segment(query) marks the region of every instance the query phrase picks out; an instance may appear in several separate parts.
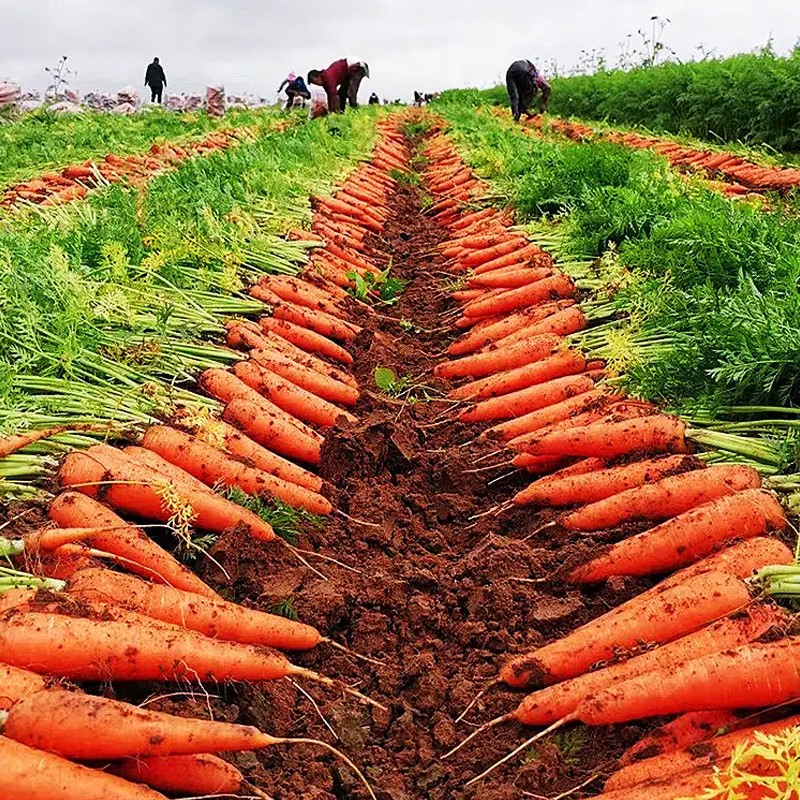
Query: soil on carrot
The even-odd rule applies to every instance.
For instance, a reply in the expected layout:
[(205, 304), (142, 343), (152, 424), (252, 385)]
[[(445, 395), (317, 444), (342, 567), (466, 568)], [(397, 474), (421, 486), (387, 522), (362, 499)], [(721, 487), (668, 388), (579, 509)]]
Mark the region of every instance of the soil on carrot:
[[(516, 580), (553, 575), (561, 565), (562, 549), (570, 537), (557, 530), (535, 534), (553, 513), (514, 509), (491, 513), (528, 482), (505, 465), (485, 472), (483, 466), (498, 463), (497, 445), (472, 442), (481, 428), (456, 422), (453, 406), (443, 398), (447, 387), (430, 373), (455, 335), (453, 305), (443, 287), (449, 276), (435, 248), (443, 233), (422, 211), (418, 191), (401, 184), (392, 204), (389, 223), (382, 237), (373, 241), (373, 259), (409, 283), (395, 305), (358, 320), (366, 329), (353, 348), (362, 398), (355, 411), (359, 422), (342, 425), (327, 435), (320, 470), (337, 510), (323, 529), (306, 531), (298, 545), (351, 565), (351, 570), (314, 557), (310, 561), (326, 578), (312, 574), (285, 545), (251, 542), (234, 531), (218, 541), (200, 571), (226, 597), (267, 610), (294, 613), (352, 651), (383, 661), (382, 665), (367, 663), (324, 644), (309, 653), (292, 655), (295, 662), (341, 680), (389, 707), (386, 713), (310, 681), (239, 687), (223, 691), (226, 720), (234, 702), (237, 719), (281, 736), (320, 738), (344, 750), (364, 771), (380, 800), (475, 798), (513, 800), (530, 792), (555, 795), (609, 770), (617, 756), (640, 735), (635, 726), (614, 730), (568, 730), (529, 749), (475, 788), (464, 784), (533, 732), (510, 722), (488, 732), (447, 761), (440, 758), (480, 723), (514, 708), (523, 695), (496, 687), (477, 703), (466, 723), (453, 722), (476, 694), (493, 678), (502, 659), (564, 633), (635, 594), (643, 584), (623, 578), (584, 592), (554, 580), (538, 585)], [(352, 771), (316, 747), (301, 745), (234, 757), (254, 785), (282, 800), (328, 800), (367, 796)], [(380, 367), (391, 369), (397, 380), (385, 391), (375, 385), (374, 370)]]

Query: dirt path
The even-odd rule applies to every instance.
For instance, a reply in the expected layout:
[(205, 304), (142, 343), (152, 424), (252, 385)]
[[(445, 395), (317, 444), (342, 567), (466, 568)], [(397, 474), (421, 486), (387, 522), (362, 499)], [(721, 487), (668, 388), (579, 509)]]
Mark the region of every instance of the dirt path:
[[(366, 525), (335, 515), (321, 530), (308, 530), (299, 543), (358, 568), (358, 574), (317, 560), (328, 581), (313, 575), (277, 545), (252, 544), (233, 534), (222, 538), (212, 552), (230, 577), (207, 564), (203, 576), (229, 598), (267, 608), (289, 603), (303, 621), (314, 624), (333, 639), (385, 662), (383, 666), (361, 663), (325, 645), (295, 660), (343, 679), (390, 707), (389, 713), (361, 706), (349, 698), (306, 684), (348, 755), (363, 767), (380, 800), (479, 798), (486, 800), (521, 798), (528, 792), (552, 795), (585, 781), (635, 738), (634, 727), (613, 736), (574, 732), (499, 771), (478, 788), (463, 789), (465, 782), (524, 739), (520, 726), (505, 725), (445, 763), (439, 757), (472, 729), (453, 722), (477, 691), (494, 676), (504, 654), (517, 652), (573, 627), (633, 593), (637, 587), (630, 581), (613, 582), (591, 597), (555, 584), (533, 588), (512, 578), (544, 575), (557, 567), (562, 542), (548, 533), (520, 541), (541, 526), (542, 517), (527, 510), (470, 519), (506, 499), (526, 482), (520, 475), (487, 486), (487, 472), (474, 473), (477, 458), (494, 448), (467, 444), (480, 430), (454, 422), (447, 403), (432, 401), (407, 402), (382, 395), (372, 382), (375, 367), (390, 367), (399, 376), (411, 375), (439, 396), (443, 387), (428, 374), (455, 333), (450, 329), (452, 302), (443, 290), (444, 265), (433, 249), (443, 234), (422, 212), (419, 190), (401, 185), (393, 201), (391, 219), (380, 241), (374, 241), (374, 260), (410, 282), (395, 307), (359, 322), (367, 327), (354, 350), (362, 398), (356, 410), (359, 422), (326, 437), (320, 474), (330, 483), (335, 506)], [(367, 796), (349, 771), (318, 750), (305, 746), (237, 757), (237, 763), (256, 784), (282, 800), (328, 800)], [(281, 735), (334, 739), (309, 701), (293, 685), (284, 682), (226, 692), (217, 712)], [(521, 696), (495, 688), (475, 709), (471, 719), (483, 721), (514, 708)]]

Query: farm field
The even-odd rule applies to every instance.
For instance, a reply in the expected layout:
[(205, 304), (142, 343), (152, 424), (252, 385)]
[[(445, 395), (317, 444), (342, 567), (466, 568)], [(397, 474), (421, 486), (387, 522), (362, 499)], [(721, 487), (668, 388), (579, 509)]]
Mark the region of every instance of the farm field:
[(554, 121), (523, 127), (454, 93), (424, 111), (371, 109), (312, 121), (255, 111), (214, 126), (199, 119), (162, 132), (120, 127), (119, 153), (148, 153), (134, 170), (99, 181), (96, 168), (116, 151), (95, 131), (82, 151), (39, 150), (10, 125), (18, 165), (0, 183), (5, 186), (71, 167), (81, 194), (6, 205), (0, 215), (0, 543), (5, 559), (0, 594), (1, 796), (84, 798), (234, 797), (519, 800), (526, 797), (691, 798), (790, 797), (797, 751), (798, 643), (790, 601), (797, 593), (796, 516), (800, 503), (797, 400), (800, 387), (799, 225), (791, 192), (749, 191), (730, 196), (703, 172), (675, 170), (667, 154)]

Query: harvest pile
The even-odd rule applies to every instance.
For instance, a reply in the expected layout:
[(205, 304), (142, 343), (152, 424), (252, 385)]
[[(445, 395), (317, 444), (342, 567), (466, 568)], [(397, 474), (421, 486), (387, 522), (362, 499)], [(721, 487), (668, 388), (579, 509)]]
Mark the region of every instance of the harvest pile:
[(665, 139), (643, 135), (635, 132), (609, 131), (599, 131), (583, 123), (561, 119), (557, 117), (549, 118), (545, 122), (542, 117), (535, 117), (527, 123), (539, 131), (546, 127), (572, 139), (582, 141), (598, 138), (626, 145), (633, 148), (651, 150), (664, 156), (672, 166), (717, 177), (724, 183), (719, 188), (725, 194), (730, 196), (745, 195), (749, 193), (777, 192), (786, 193), (800, 185), (800, 169), (764, 165), (753, 162), (732, 153), (716, 150), (700, 150)]
[(152, 144), (147, 154), (119, 156), (109, 152), (99, 162), (90, 159), (81, 164), (67, 166), (59, 173), (47, 172), (39, 177), (7, 187), (0, 198), (0, 207), (11, 208), (22, 204), (51, 205), (68, 202), (85, 197), (90, 189), (118, 182), (123, 182), (138, 187), (163, 170), (174, 167), (185, 159), (203, 155), (230, 147), (248, 133), (244, 129), (223, 129), (212, 132), (199, 140), (186, 142), (185, 146), (177, 144)]
[[(0, 583), (0, 669), (3, 679), (0, 791), (22, 798), (145, 798), (220, 795), (326, 800), (346, 797), (508, 800), (572, 791), (619, 800), (692, 796), (712, 786), (735, 752), (739, 788), (780, 778), (780, 758), (749, 751), (755, 725), (777, 737), (796, 721), (784, 707), (799, 695), (791, 614), (765, 600), (764, 593), (791, 594), (795, 581), (790, 520), (775, 488), (797, 488), (797, 478), (777, 479), (773, 451), (754, 431), (720, 432), (663, 412), (657, 404), (628, 396), (613, 380), (600, 342), (614, 311), (592, 302), (592, 281), (522, 229), (465, 162), (443, 120), (417, 111), (404, 117), (368, 112), (378, 138), (367, 156), (331, 193), (311, 190), (312, 217), (280, 216), (285, 240), (258, 230), (254, 220), (271, 222), (279, 211), (235, 206), (225, 214), (239, 229), (203, 221), (192, 248), (166, 274), (185, 283), (153, 291), (178, 317), (152, 320), (145, 301), (122, 324), (106, 325), (74, 355), (72, 382), (19, 372), (0, 452), (1, 490), (24, 493), (38, 484), (54, 496), (7, 505), (1, 546), (10, 563)], [(224, 247), (246, 275), (248, 298), (229, 291)], [(209, 291), (195, 291), (185, 276), (205, 277), (222, 263)], [(152, 364), (145, 356), (153, 329), (165, 336)], [(320, 140), (323, 150), (343, 135), (336, 120)], [(101, 263), (113, 275), (123, 271), (119, 254)], [(170, 403), (136, 404), (143, 389)], [(136, 296), (121, 279), (112, 292)], [(35, 424), (13, 427), (22, 412)]]

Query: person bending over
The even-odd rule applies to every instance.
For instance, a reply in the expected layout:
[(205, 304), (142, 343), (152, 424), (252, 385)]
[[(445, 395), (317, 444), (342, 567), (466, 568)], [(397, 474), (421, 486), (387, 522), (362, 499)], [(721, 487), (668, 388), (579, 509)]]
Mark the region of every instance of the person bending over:
[(278, 89), (278, 95), (282, 92), (285, 87), (287, 97), (286, 110), (292, 108), (295, 103), (295, 98), (299, 97), (305, 100), (310, 99), (310, 93), (302, 77), (296, 75), (294, 72), (290, 72)]
[(515, 121), (519, 121), (521, 114), (525, 114), (527, 118), (534, 116), (529, 110), (535, 99), (537, 92), (541, 92), (540, 103), (540, 112), (545, 114), (551, 90), (548, 83), (541, 75), (533, 64), (527, 60), (518, 60), (511, 64), (506, 73), (506, 82), (512, 114)]
[(360, 84), (364, 77), (369, 77), (369, 67), (365, 62), (345, 59), (340, 59), (332, 63), (326, 70), (311, 70), (308, 74), (308, 83), (324, 87), (327, 96), (329, 108), (332, 112), (343, 113), (348, 101), (352, 108), (357, 108), (357, 95)]

